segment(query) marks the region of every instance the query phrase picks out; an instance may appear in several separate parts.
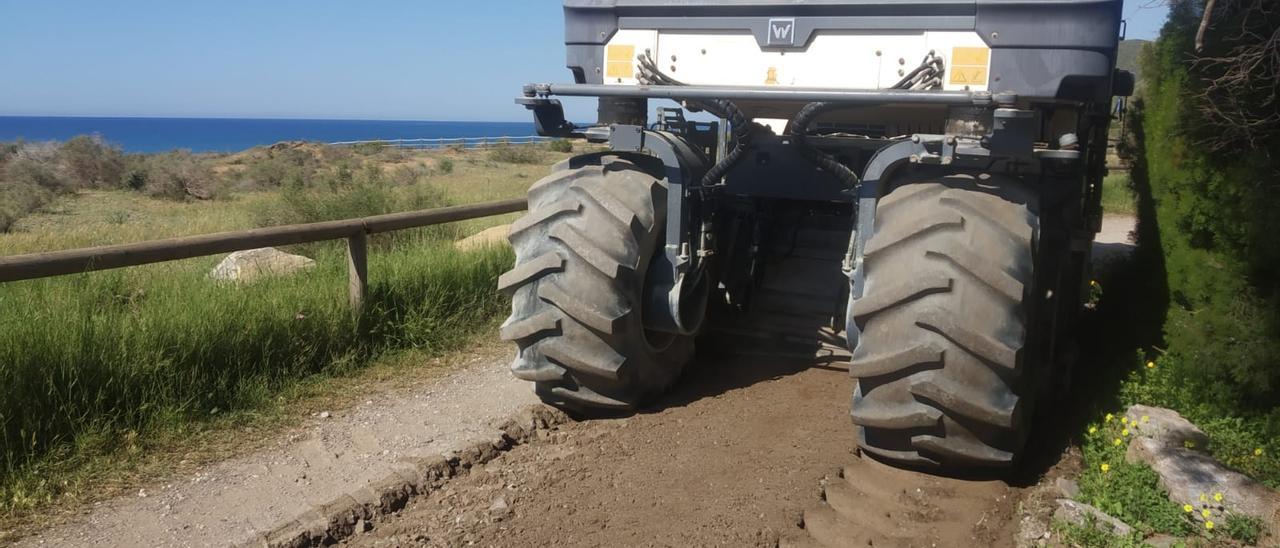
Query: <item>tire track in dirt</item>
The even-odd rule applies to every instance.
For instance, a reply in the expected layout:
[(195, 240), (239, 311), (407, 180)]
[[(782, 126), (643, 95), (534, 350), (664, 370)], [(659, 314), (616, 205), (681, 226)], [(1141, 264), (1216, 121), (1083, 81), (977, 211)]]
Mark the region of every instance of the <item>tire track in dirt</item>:
[(868, 534), (855, 537), (860, 546), (890, 538), (890, 545), (930, 546), (1013, 545), (1017, 491), (999, 482), (968, 482), (897, 470), (857, 456), (848, 410), (851, 382), (844, 362), (826, 365), (767, 358), (734, 358), (702, 362), (681, 381), (675, 392), (652, 409), (630, 417), (571, 423), (514, 449), (434, 493), (413, 502), (400, 513), (345, 541), (354, 546), (627, 545), (674, 546), (703, 545), (774, 546), (782, 539), (809, 540), (800, 526), (807, 507), (811, 522), (826, 505), (821, 499), (823, 481), (838, 482), (843, 469), (859, 513), (856, 525)]

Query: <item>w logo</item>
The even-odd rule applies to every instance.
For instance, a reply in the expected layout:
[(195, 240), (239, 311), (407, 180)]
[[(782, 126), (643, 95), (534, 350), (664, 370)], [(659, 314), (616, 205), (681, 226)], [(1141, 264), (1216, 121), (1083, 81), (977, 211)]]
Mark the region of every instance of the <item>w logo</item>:
[(782, 46), (790, 46), (794, 45), (795, 39), (795, 19), (770, 19), (768, 23), (768, 30), (767, 45)]

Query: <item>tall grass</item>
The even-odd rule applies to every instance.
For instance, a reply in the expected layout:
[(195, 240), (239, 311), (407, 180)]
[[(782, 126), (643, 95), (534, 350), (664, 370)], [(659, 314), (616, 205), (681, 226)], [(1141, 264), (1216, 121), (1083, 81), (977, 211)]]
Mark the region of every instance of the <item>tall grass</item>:
[(218, 285), (205, 277), (211, 259), (0, 285), (0, 432), (4, 456), (0, 468), (0, 510), (7, 513), (47, 502), (59, 496), (59, 485), (44, 481), (42, 470), (112, 451), (184, 423), (203, 421), (222, 413), (268, 405), (285, 388), (315, 375), (330, 375), (355, 368), (386, 350), (410, 347), (438, 350), (453, 347), (503, 309), (502, 298), (493, 291), (497, 275), (510, 263), (509, 250), (492, 250), (462, 254), (445, 242), (429, 236), (400, 242), (392, 249), (376, 250), (370, 257), (371, 284), (367, 310), (356, 316), (345, 302), (345, 259), (337, 245), (319, 250), (317, 269), (300, 275), (240, 285)]

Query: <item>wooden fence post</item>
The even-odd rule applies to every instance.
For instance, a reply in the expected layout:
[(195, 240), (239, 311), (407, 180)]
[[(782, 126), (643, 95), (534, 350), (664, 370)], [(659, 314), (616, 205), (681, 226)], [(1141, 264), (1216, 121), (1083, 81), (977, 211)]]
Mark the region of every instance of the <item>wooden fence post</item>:
[(349, 302), (353, 311), (359, 312), (363, 310), (368, 287), (367, 256), (367, 233), (362, 230), (348, 238), (348, 280)]

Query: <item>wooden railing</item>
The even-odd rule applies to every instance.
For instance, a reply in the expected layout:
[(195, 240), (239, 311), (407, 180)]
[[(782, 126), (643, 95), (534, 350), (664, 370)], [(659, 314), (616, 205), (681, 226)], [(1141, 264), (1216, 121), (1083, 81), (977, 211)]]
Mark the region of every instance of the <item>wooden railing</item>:
[(527, 199), (521, 198), (508, 200), (341, 220), (264, 228), (87, 248), (0, 257), (0, 282), (33, 279), (178, 260), (257, 248), (342, 239), (347, 240), (350, 303), (357, 309), (363, 306), (367, 289), (367, 236), (373, 234), (408, 229), (521, 211), (527, 208)]

